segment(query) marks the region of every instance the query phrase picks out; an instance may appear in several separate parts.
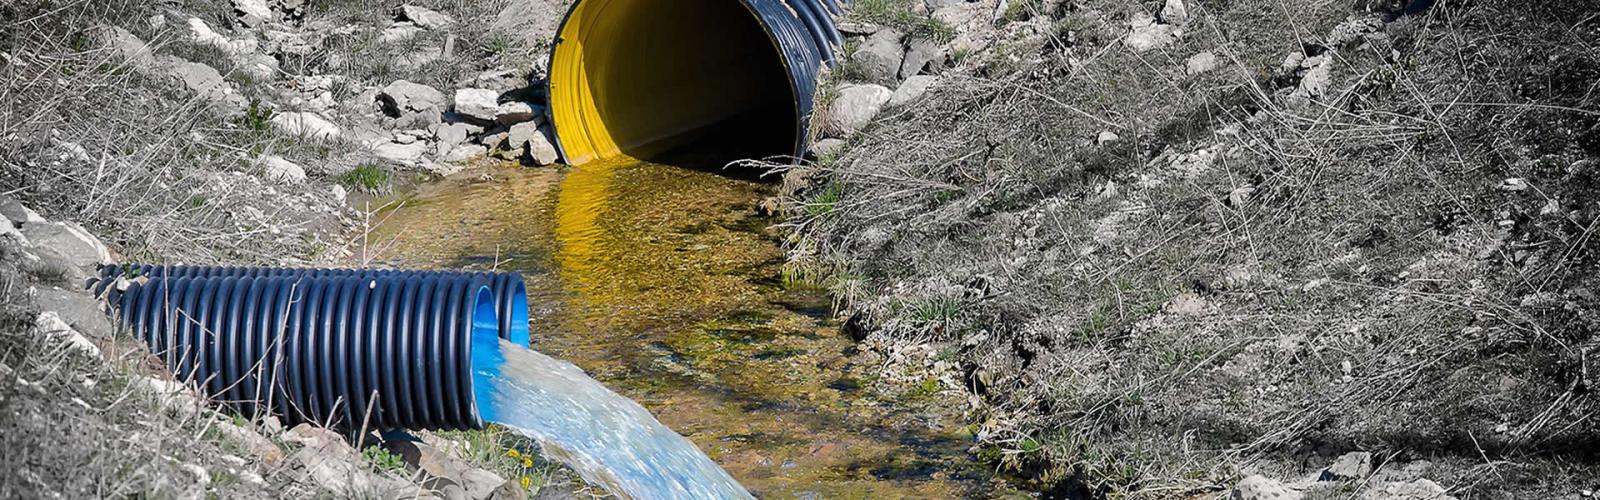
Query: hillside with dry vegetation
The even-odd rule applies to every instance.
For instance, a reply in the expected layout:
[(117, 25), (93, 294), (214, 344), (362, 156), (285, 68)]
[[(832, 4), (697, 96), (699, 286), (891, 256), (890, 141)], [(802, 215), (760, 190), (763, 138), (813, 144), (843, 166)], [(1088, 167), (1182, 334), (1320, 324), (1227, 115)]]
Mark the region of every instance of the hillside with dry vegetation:
[(1575, 498), (1600, 476), (1600, 410), (1593, 392), (1600, 381), (1600, 94), (1600, 6), (1592, 2), (1437, 1), (1012, 1), (993, 11), (1002, 42), (959, 54), (920, 102), (890, 109), (817, 163), (787, 171), (794, 273), (828, 285), (849, 306), (851, 326), (894, 365), (910, 351), (940, 360), (902, 363), (919, 376), (972, 395), (970, 416), (980, 424), (978, 456), (1041, 487), (1100, 496), (1147, 498), (1269, 494), (1385, 498)]

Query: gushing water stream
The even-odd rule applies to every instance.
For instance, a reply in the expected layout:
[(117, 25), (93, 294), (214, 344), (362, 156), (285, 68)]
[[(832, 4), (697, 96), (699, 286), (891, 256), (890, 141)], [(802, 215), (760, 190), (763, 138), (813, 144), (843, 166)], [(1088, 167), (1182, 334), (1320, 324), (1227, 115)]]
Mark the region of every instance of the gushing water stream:
[(505, 409), (485, 416), (540, 443), (546, 456), (561, 461), (579, 472), (586, 480), (621, 496), (642, 499), (669, 498), (753, 498), (726, 472), (707, 457), (695, 444), (660, 423), (642, 406), (611, 391), (574, 365), (500, 340), (502, 361), (498, 368), (481, 366), (475, 379), (486, 383), (482, 393), (492, 402), (488, 408)]

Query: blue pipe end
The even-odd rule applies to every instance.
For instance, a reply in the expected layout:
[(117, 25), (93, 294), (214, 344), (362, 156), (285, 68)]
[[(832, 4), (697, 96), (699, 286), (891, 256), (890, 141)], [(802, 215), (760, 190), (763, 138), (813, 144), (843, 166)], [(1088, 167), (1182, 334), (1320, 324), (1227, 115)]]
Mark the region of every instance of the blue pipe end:
[[(485, 423), (496, 420), (490, 381), (500, 376), (501, 368), (505, 362), (505, 357), (501, 350), (501, 340), (499, 336), (499, 323), (493, 294), (488, 286), (480, 288), (473, 301), (470, 339), (471, 347), (470, 363), (473, 401), (476, 428), (482, 428)], [(524, 311), (522, 321), (513, 325), (520, 325), (521, 337), (520, 345), (527, 345), (528, 333), (525, 303), (526, 299), (521, 293), (517, 297), (525, 306), (515, 310)], [(516, 342), (518, 337), (514, 326), (511, 341)]]
[(521, 347), (531, 347), (531, 334), (529, 326), (529, 309), (525, 286), (519, 278), (513, 285), (515, 289), (512, 295), (512, 304), (510, 316), (509, 340), (514, 344)]

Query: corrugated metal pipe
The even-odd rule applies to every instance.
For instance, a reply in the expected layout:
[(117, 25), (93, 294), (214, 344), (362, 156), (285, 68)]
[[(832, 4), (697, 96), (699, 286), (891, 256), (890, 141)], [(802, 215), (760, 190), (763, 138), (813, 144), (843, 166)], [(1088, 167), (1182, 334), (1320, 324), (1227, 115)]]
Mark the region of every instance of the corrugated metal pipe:
[[(503, 323), (497, 307), (493, 274), (362, 270), (108, 266), (91, 288), (105, 295), (119, 324), (141, 339), (175, 376), (245, 415), (275, 415), (288, 426), (308, 421), (348, 429), (481, 429), (492, 411), (484, 380), (498, 372)], [(113, 287), (107, 283), (135, 274), (135, 269), (149, 273)], [(520, 276), (514, 286), (500, 285), (522, 293)]]
[(550, 117), (558, 149), (567, 163), (575, 165), (616, 156), (649, 158), (697, 143), (714, 143), (729, 158), (804, 155), (817, 75), (843, 42), (832, 18), (841, 12), (838, 0), (579, 0), (574, 3), (558, 30), (549, 68)]

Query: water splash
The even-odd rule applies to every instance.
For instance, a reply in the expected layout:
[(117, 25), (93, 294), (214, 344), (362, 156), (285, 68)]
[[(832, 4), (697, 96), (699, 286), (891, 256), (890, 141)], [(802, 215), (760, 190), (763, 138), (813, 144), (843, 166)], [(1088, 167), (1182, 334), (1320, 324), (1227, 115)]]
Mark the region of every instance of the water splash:
[(496, 422), (538, 441), (548, 457), (561, 461), (579, 472), (587, 480), (621, 497), (642, 499), (691, 498), (753, 498), (740, 484), (685, 438), (661, 424), (642, 406), (609, 390), (574, 365), (500, 340), (499, 359), (474, 362), (475, 395), (485, 420)]

